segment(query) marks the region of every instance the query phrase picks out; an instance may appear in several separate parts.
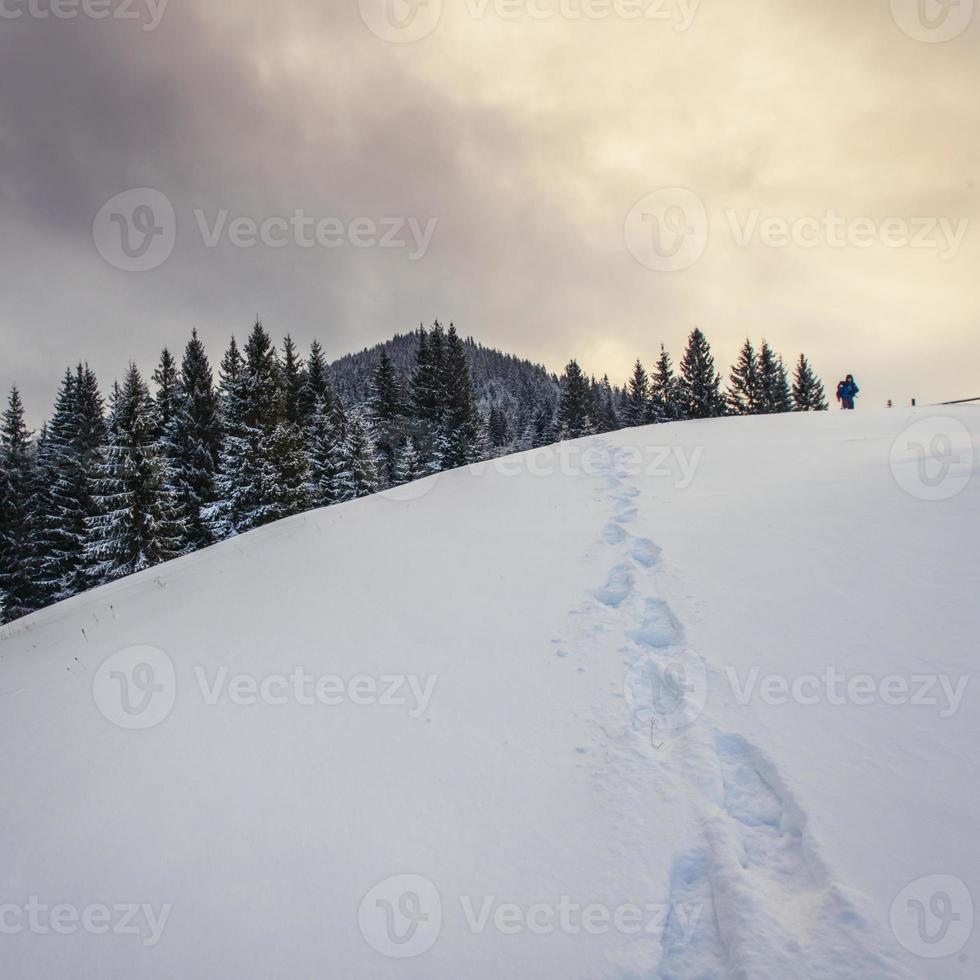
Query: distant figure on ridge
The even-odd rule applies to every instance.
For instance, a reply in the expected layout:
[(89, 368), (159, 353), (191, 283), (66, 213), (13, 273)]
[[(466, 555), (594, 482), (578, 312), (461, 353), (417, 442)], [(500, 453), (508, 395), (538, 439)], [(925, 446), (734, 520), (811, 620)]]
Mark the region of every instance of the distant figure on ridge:
[(855, 398), (859, 392), (859, 389), (855, 382), (853, 375), (848, 374), (845, 379), (838, 384), (836, 394), (837, 399), (841, 404), (841, 408), (847, 410), (853, 410), (855, 407)]

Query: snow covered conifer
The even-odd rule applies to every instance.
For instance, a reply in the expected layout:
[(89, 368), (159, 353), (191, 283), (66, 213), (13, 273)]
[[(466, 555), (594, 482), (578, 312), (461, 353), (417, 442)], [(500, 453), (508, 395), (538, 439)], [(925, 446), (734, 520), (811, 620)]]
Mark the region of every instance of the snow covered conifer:
[(383, 347), (373, 375), (369, 404), (378, 451), (383, 464), (385, 482), (392, 482), (398, 447), (403, 440), (406, 426), (404, 393), (400, 379), (386, 350)]
[(79, 364), (74, 373), (66, 372), (46, 434), (43, 455), (38, 459), (46, 481), (37, 501), (36, 584), (45, 604), (70, 597), (87, 587), (85, 572), (85, 549), (88, 533), (88, 520), (97, 513), (92, 491), (92, 482), (107, 432), (103, 403), (94, 373), (85, 365)]
[(97, 514), (87, 520), (88, 537), (85, 549), (88, 582), (92, 585), (106, 583), (174, 558), (180, 553), (181, 543), (175, 498), (168, 482), (167, 464), (154, 433), (156, 421), (149, 391), (136, 366), (130, 365), (115, 410), (115, 424), (111, 444), (105, 447), (93, 481)]
[(370, 425), (364, 411), (358, 406), (353, 406), (347, 414), (345, 432), (340, 455), (341, 467), (336, 479), (336, 488), (337, 500), (341, 502), (355, 499), (376, 492), (380, 487), (380, 482), (376, 449), (371, 433)]
[(608, 376), (604, 375), (596, 390), (594, 400), (596, 404), (596, 422), (599, 432), (611, 432), (620, 428), (620, 421), (615, 408), (613, 391)]
[(285, 415), (285, 404), (275, 349), (261, 322), (257, 320), (249, 336), (241, 363), (235, 363), (231, 349), (226, 357), (228, 368), (222, 370), (222, 415), (223, 437), (216, 487), (217, 502), (207, 509), (205, 517), (216, 537), (221, 538), (241, 533), (268, 522), (273, 512), (267, 495), (269, 466), (273, 432)]
[(652, 417), (649, 377), (639, 358), (635, 365), (633, 373), (626, 386), (624, 403), (623, 422), (625, 427), (634, 427), (648, 424)]
[(311, 345), (299, 399), (299, 411), (301, 424), (304, 428), (309, 425), (318, 409), (321, 400), (326, 401), (333, 411), (340, 411), (339, 400), (330, 383), (329, 372), (321, 346), (315, 339)]
[(567, 366), (560, 381), (559, 392), (559, 399), (554, 422), (555, 435), (559, 439), (573, 439), (594, 433), (593, 422), (590, 415), (591, 407), (591, 396), (589, 384), (576, 360), (572, 359)]
[(781, 358), (777, 356), (767, 342), (763, 340), (758, 359), (760, 386), (762, 394), (762, 402), (761, 411), (768, 414), (792, 411), (792, 404), (786, 371)]
[(277, 424), (264, 443), (262, 476), (265, 507), (263, 522), (271, 522), (303, 512), (311, 507), (313, 496), (309, 482), (309, 470), (308, 459), (301, 430), (296, 424), (284, 420)]
[(720, 391), (720, 377), (716, 370), (714, 361), (707, 338), (699, 328), (695, 328), (690, 335), (687, 348), (681, 363), (680, 398), (685, 417), (693, 419), (711, 418), (724, 415), (726, 410), (724, 399)]
[(439, 416), (440, 428), (439, 453), (441, 469), (457, 468), (474, 461), (479, 437), (473, 386), (464, 346), (453, 325), (450, 326), (445, 338), (442, 375), (439, 387), (443, 399)]
[(244, 363), (240, 350), (233, 334), (230, 340), (229, 345), (222, 359), (219, 376), (219, 388), (222, 396), (229, 394), (234, 383), (243, 369)]
[(221, 443), (221, 425), (217, 395), (214, 389), (213, 376), (204, 346), (194, 330), (184, 352), (177, 387), (176, 410), (172, 425), (169, 447), (171, 479), (182, 522), (182, 537), (185, 550), (192, 551), (213, 543), (214, 536), (203, 512), (215, 502), (215, 482)]
[(283, 342), (283, 355), (281, 361), (281, 382), (284, 404), (284, 413), (286, 421), (297, 426), (301, 423), (302, 411), (302, 394), (305, 383), (305, 372), (302, 360), (290, 335), (287, 334)]
[(651, 403), (654, 420), (662, 422), (678, 420), (684, 417), (679, 382), (674, 373), (670, 356), (662, 343), (661, 351), (654, 374), (651, 380)]
[(11, 391), (0, 429), (0, 622), (10, 622), (39, 608), (32, 582), (32, 498), (36, 474), (30, 434), (26, 428), (23, 405), (18, 390), (15, 386)]
[(828, 406), (823, 385), (819, 378), (813, 372), (805, 356), (802, 353), (796, 366), (792, 391), (795, 411), (826, 411)]
[(308, 478), (311, 507), (326, 507), (339, 500), (339, 477), (344, 468), (344, 434), (343, 417), (339, 415), (332, 399), (325, 395), (320, 397), (306, 429), (306, 443), (308, 462)]
[(155, 429), (157, 438), (165, 445), (171, 440), (174, 419), (178, 408), (178, 378), (176, 362), (168, 349), (164, 348), (158, 365), (151, 376), (156, 388), (154, 403)]
[(423, 462), (416, 450), (412, 439), (409, 437), (398, 453), (392, 483), (396, 486), (416, 481), (423, 478), (426, 474)]
[(746, 340), (740, 352), (738, 360), (732, 369), (727, 399), (730, 410), (735, 414), (744, 415), (756, 414), (764, 409), (764, 397), (758, 359), (750, 339)]

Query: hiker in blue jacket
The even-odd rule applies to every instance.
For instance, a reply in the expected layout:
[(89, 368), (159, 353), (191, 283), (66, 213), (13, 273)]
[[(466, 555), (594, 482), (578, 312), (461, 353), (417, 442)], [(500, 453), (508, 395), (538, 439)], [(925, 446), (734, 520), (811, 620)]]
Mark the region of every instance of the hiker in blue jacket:
[(853, 375), (848, 374), (845, 380), (838, 384), (836, 395), (837, 399), (841, 404), (841, 408), (847, 410), (853, 410), (855, 407), (855, 397), (859, 394), (859, 389), (855, 382)]

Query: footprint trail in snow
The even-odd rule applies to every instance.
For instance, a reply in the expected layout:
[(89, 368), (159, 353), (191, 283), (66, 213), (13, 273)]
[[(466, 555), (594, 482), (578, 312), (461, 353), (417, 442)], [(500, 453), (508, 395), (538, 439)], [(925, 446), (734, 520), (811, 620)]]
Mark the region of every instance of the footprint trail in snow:
[[(628, 714), (623, 729), (604, 727), (606, 769), (601, 775), (610, 792), (623, 793), (619, 782), (652, 777), (677, 788), (690, 805), (690, 845), (675, 855), (669, 868), (661, 869), (667, 880), (666, 904), (671, 910), (661, 936), (659, 962), (653, 972), (642, 974), (658, 980), (793, 978), (880, 978), (884, 980), (908, 980), (909, 974), (894, 960), (876, 922), (864, 911), (867, 901), (836, 880), (820, 859), (808, 832), (808, 820), (771, 759), (740, 734), (721, 730), (707, 706), (709, 665), (689, 647), (683, 624), (657, 590), (662, 551), (653, 541), (633, 533), (648, 502), (627, 471), (625, 452), (609, 446), (602, 498), (612, 507), (598, 541), (611, 557), (605, 578), (577, 611), (585, 656), (608, 656), (618, 648), (628, 652), (623, 689)], [(700, 909), (695, 927), (679, 918), (677, 909)], [(624, 842), (643, 854), (637, 842)]]

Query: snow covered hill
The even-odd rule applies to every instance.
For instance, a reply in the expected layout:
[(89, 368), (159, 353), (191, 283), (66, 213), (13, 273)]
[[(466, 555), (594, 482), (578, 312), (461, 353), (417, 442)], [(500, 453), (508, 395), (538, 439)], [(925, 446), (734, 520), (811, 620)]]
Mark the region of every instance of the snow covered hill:
[(976, 978), (980, 960), (971, 896), (980, 896), (980, 691), (972, 677), (980, 634), (977, 558), (980, 548), (980, 411), (947, 409), (725, 419), (619, 432), (447, 474), (373, 498), (290, 519), (65, 603), (6, 627), (0, 647), (0, 828), (0, 974), (5, 978), (650, 978)]

